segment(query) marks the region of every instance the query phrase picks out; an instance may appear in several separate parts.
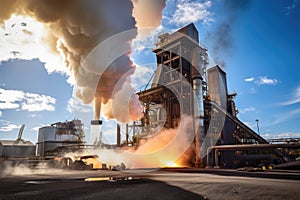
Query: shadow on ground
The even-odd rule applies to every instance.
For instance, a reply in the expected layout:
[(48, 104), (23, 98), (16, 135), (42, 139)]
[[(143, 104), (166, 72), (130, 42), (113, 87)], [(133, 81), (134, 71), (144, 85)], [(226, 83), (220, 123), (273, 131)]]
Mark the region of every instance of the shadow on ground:
[(140, 179), (128, 180), (104, 181), (86, 182), (82, 179), (42, 179), (38, 180), (36, 179), (32, 180), (24, 179), (12, 179), (0, 180), (0, 199), (8, 199), (6, 200), (15, 199), (57, 199), (55, 200), (64, 199), (131, 199), (173, 199), (195, 199), (199, 200), (204, 199), (202, 196), (185, 190), (176, 186), (172, 186), (160, 181), (142, 178)]

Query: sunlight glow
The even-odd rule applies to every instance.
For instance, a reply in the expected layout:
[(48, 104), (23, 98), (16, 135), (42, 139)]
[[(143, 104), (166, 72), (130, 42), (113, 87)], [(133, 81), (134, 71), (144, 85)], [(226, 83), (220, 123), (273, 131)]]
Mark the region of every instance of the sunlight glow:
[(12, 15), (9, 19), (5, 21), (3, 26), (0, 26), (0, 61), (5, 61), (11, 59), (22, 59), (27, 60), (38, 59), (42, 62), (45, 63), (45, 67), (48, 73), (56, 72), (67, 73), (67, 68), (63, 65), (63, 60), (59, 53), (56, 49), (56, 42), (51, 35), (47, 24), (43, 24), (32, 18), (28, 16), (22, 16)]

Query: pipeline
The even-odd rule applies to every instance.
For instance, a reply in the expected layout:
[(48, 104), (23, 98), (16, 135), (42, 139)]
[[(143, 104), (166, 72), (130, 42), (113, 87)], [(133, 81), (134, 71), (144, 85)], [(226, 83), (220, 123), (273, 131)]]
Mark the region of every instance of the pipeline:
[[(211, 146), (207, 148), (207, 164), (206, 168), (210, 168), (212, 167), (210, 164), (210, 152), (212, 151), (214, 155), (213, 156), (215, 159), (215, 164), (214, 168), (219, 168), (219, 165), (218, 152), (224, 150), (222, 151), (229, 150), (240, 150), (259, 149), (266, 149), (285, 148), (300, 148), (300, 144), (248, 144), (246, 145), (229, 145), (215, 146)], [(213, 151), (214, 150), (216, 151)]]
[[(246, 131), (260, 143), (265, 144), (269, 144), (267, 140), (264, 139), (264, 138), (257, 134), (251, 129), (238, 119), (237, 118), (232, 116), (232, 115), (228, 113), (222, 108), (217, 104), (215, 102), (209, 101), (210, 104), (219, 111), (226, 115), (226, 117), (230, 119), (232, 121), (238, 126)], [(286, 156), (286, 155), (279, 151), (275, 149), (274, 152), (277, 155), (281, 157), (286, 161), (284, 162), (289, 162), (290, 160), (290, 158)]]

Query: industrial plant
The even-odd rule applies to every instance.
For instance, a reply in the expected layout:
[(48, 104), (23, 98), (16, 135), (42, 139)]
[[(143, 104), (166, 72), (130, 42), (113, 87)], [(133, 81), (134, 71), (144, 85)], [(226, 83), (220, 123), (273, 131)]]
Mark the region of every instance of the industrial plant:
[[(235, 105), (234, 99), (237, 94), (228, 92), (227, 85), (226, 74), (222, 68), (218, 66), (208, 68), (208, 59), (207, 48), (199, 42), (199, 37), (198, 32), (194, 24), (190, 24), (171, 34), (167, 33), (160, 35), (153, 51), (156, 55), (157, 64), (157, 68), (153, 77), (151, 87), (143, 91), (138, 92), (139, 100), (143, 102), (144, 110), (144, 116), (140, 121), (127, 125), (125, 145), (139, 145), (139, 140), (151, 137), (161, 129), (175, 129), (179, 127), (181, 121), (184, 116), (191, 116), (193, 119), (191, 132), (187, 133), (187, 138), (191, 136), (193, 139), (191, 145), (194, 152), (188, 151), (189, 157), (189, 167), (224, 168), (236, 168), (246, 166), (269, 166), (278, 165), (296, 160), (299, 155), (299, 140), (295, 140), (291, 143), (271, 144), (237, 118), (238, 111)], [(121, 144), (119, 129), (117, 132), (117, 145)], [(129, 134), (129, 132), (133, 139), (129, 141)], [(300, 164), (296, 161), (296, 165)]]
[[(96, 149), (100, 150), (104, 148), (115, 149), (119, 151), (131, 149), (136, 150), (148, 140), (155, 137), (159, 134), (164, 134), (162, 130), (178, 130), (177, 134), (182, 134), (191, 142), (183, 150), (182, 154), (176, 157), (175, 163), (184, 156), (185, 164), (180, 163), (175, 167), (206, 168), (226, 168), (257, 167), (261, 169), (286, 168), (299, 169), (300, 144), (297, 138), (293, 140), (268, 141), (237, 118), (238, 110), (234, 101), (236, 93), (229, 93), (227, 87), (226, 72), (218, 65), (209, 68), (207, 48), (199, 42), (199, 34), (194, 24), (190, 24), (171, 34), (165, 33), (158, 36), (158, 40), (153, 51), (156, 56), (157, 67), (150, 84), (145, 90), (136, 92), (144, 108), (141, 120), (126, 124), (125, 138), (121, 138), (121, 126), (117, 125), (116, 133), (117, 137), (116, 145), (101, 144), (101, 134), (97, 144), (87, 145), (84, 141), (83, 123), (79, 120), (59, 122), (40, 128), (38, 134), (38, 141), (36, 145), (21, 138), (24, 127), (23, 125), (16, 141), (0, 141), (0, 154), (2, 162), (9, 161), (16, 163), (38, 163), (45, 162), (53, 166), (68, 167), (74, 169), (74, 162), (81, 169), (91, 169), (95, 162), (87, 162), (88, 159), (98, 160), (97, 168), (106, 169), (114, 167), (109, 167), (110, 163), (102, 163), (101, 157), (93, 154), (89, 155), (79, 156), (75, 160), (65, 156), (69, 153), (80, 152)], [(188, 129), (180, 129), (184, 118), (191, 118)], [(101, 126), (102, 120), (91, 120), (91, 126)], [(179, 130), (188, 130), (184, 134)], [(123, 165), (117, 169), (124, 169)], [(156, 167), (170, 167), (164, 165)]]

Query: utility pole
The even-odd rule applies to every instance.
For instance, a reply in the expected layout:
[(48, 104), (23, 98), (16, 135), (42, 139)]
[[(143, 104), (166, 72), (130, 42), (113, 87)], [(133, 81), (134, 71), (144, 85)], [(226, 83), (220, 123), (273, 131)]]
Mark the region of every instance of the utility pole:
[(259, 119), (254, 120), (256, 121), (257, 128), (258, 134), (259, 135), (260, 135), (259, 124), (258, 126)]

